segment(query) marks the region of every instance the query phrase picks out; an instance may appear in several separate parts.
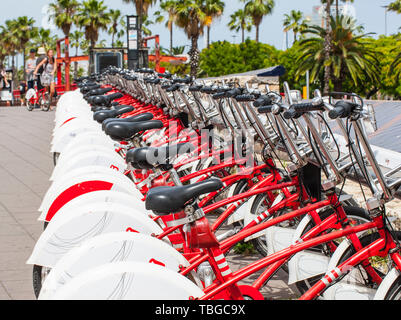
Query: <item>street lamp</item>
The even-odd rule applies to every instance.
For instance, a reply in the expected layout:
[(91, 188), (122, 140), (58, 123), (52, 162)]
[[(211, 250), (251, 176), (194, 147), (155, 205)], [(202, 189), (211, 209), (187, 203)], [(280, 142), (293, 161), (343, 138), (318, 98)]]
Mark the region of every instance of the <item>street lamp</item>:
[(387, 17), (388, 9), (388, 5), (384, 6), (380, 6), (385, 9), (385, 36), (387, 36), (387, 28), (388, 30), (387, 25)]

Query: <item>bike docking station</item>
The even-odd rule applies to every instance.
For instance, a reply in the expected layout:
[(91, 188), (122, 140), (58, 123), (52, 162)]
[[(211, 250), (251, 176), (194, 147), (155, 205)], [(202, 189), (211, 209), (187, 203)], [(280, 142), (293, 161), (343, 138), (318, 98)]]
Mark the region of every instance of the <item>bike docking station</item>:
[[(400, 232), (394, 229), (384, 207), (394, 199), (401, 183), (401, 161), (371, 145), (367, 136), (376, 130), (374, 111), (356, 94), (334, 93), (324, 97), (317, 89), (312, 100), (304, 100), (284, 82), (284, 95), (276, 91), (272, 83), (253, 83), (249, 80), (209, 79), (180, 78), (167, 72), (161, 73), (148, 68), (123, 69), (120, 65), (101, 68), (101, 61), (90, 76), (76, 79), (78, 88), (61, 96), (57, 105), (50, 149), (56, 166), (50, 176), (51, 185), (39, 206), (39, 221), (44, 224), (44, 230), (27, 262), (33, 267), (33, 289), (38, 300), (140, 300), (140, 305), (151, 319), (184, 318), (249, 317), (268, 305), (264, 300), (271, 300), (271, 282), (279, 272), (285, 274), (288, 285), (296, 289), (300, 300), (384, 300), (399, 299), (401, 290)], [(350, 177), (364, 186), (366, 201), (362, 207), (342, 189)], [(245, 244), (259, 253), (255, 259), (234, 268), (233, 258), (243, 261), (238, 249)], [(137, 50), (136, 17), (128, 17), (130, 50)], [(122, 63), (123, 53), (117, 52), (115, 56), (103, 57)], [(128, 53), (128, 59), (138, 58), (137, 52)], [(350, 99), (338, 98), (349, 94)]]

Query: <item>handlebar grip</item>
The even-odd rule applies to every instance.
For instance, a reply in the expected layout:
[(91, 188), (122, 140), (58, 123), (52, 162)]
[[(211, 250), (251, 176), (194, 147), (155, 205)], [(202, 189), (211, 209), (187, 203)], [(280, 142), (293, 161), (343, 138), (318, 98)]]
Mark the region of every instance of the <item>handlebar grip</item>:
[(267, 106), (265, 106), (259, 107), (257, 111), (258, 111), (258, 113), (262, 114), (271, 113), (273, 108), (273, 106), (269, 105)]
[(255, 98), (255, 96), (251, 94), (246, 94), (242, 95), (239, 95), (235, 97), (236, 100), (240, 102), (246, 102), (253, 101)]
[(356, 104), (347, 102), (345, 101), (338, 101), (333, 109), (329, 111), (329, 116), (331, 119), (344, 118), (350, 116), (357, 106)]
[(226, 92), (220, 92), (215, 94), (211, 97), (216, 100), (222, 99), (226, 97)]
[(226, 96), (229, 97), (234, 97), (242, 94), (242, 90), (241, 90), (237, 88), (230, 90), (226, 92)]
[(211, 87), (209, 86), (205, 87), (207, 86), (203, 87), (199, 90), (203, 93), (211, 94), (214, 93), (214, 89)]
[(200, 91), (200, 90), (202, 87), (202, 85), (192, 85), (194, 86), (190, 86), (189, 89), (190, 92), (195, 92)]
[(322, 102), (318, 104), (311, 102), (313, 103), (305, 103), (292, 105), (291, 108), (293, 108), (296, 112), (303, 113), (313, 111), (319, 111), (323, 109), (324, 105), (324, 103)]
[(302, 114), (298, 112), (292, 107), (291, 108), (287, 110), (283, 113), (283, 117), (288, 120), (290, 119), (299, 118)]
[(253, 106), (257, 108), (264, 106), (268, 106), (272, 104), (272, 100), (271, 97), (267, 96), (268, 95), (263, 95), (255, 101), (253, 102)]

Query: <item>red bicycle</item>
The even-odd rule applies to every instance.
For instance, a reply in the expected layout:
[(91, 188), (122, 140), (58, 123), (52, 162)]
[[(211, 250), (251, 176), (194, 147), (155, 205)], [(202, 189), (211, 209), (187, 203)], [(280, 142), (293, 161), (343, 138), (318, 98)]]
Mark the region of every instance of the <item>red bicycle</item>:
[(34, 107), (39, 107), (41, 110), (46, 112), (50, 110), (51, 100), (49, 92), (44, 88), (40, 90), (37, 90), (37, 86), (33, 89), (29, 89), (26, 94), (26, 104), (27, 110), (31, 112), (36, 108)]

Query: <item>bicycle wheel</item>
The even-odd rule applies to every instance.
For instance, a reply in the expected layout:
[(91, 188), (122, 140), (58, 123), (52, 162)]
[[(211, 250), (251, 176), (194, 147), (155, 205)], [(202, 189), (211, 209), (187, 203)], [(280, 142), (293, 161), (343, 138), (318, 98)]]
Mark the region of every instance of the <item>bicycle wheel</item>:
[(34, 110), (34, 103), (33, 103), (29, 100), (27, 100), (26, 104), (27, 110), (31, 112), (32, 111)]
[(51, 268), (49, 268), (37, 265), (33, 265), (33, 286), (35, 297), (38, 298), (43, 284), (47, 276), (51, 270)]
[(44, 93), (42, 97), (41, 104), (42, 111), (48, 112), (50, 108), (51, 101), (49, 93), (45, 92), (47, 93)]
[[(353, 226), (368, 222), (370, 221), (370, 217), (364, 209), (358, 207), (348, 206), (343, 206), (344, 209), (347, 215)], [(302, 294), (309, 290), (310, 286), (311, 287), (322, 278), (323, 274), (321, 274), (302, 281), (296, 282), (296, 285), (298, 289)], [(307, 249), (313, 252), (322, 253), (327, 256), (330, 256), (334, 253), (329, 250), (327, 243), (322, 245)], [(323, 211), (319, 214), (322, 220), (327, 218), (334, 213), (333, 208), (328, 209)], [(303, 235), (315, 226), (315, 223), (311, 220), (304, 230)], [(335, 242), (336, 246), (343, 240), (338, 238)], [(327, 230), (328, 233), (331, 230)]]
[(385, 297), (385, 300), (401, 300), (401, 276), (398, 276), (391, 286), (387, 293)]
[[(370, 289), (377, 290), (380, 285), (373, 281), (369, 274), (365, 270), (360, 264), (356, 266), (346, 274), (332, 284), (338, 283), (341, 281), (345, 281), (354, 285), (366, 287)], [(381, 278), (384, 278), (391, 269), (392, 261), (389, 256), (383, 257), (373, 256), (369, 258), (370, 264)], [(396, 281), (387, 294), (386, 299), (393, 300), (397, 300), (401, 299), (401, 278), (398, 282)], [(377, 232), (365, 235), (359, 240), (364, 248), (380, 238), (380, 234)], [(350, 245), (338, 261), (337, 266), (343, 263), (356, 253), (355, 249)], [(399, 231), (394, 232), (394, 237), (400, 241), (401, 239), (401, 232)]]

